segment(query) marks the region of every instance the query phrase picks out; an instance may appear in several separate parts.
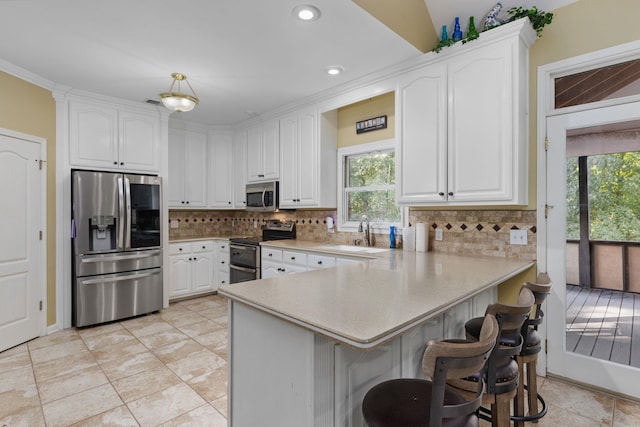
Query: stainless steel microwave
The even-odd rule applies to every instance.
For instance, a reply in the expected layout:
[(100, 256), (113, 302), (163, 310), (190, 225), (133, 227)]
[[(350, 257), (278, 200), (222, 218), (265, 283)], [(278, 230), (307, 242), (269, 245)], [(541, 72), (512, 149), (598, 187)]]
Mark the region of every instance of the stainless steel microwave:
[(275, 211), (278, 209), (279, 191), (279, 181), (270, 181), (270, 182), (246, 184), (246, 211), (267, 212)]

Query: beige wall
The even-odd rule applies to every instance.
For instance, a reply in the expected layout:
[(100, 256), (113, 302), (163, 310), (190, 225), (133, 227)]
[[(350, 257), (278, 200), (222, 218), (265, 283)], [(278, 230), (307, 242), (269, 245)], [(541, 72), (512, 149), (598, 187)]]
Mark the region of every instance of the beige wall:
[[(343, 107), (338, 109), (338, 128), (337, 142), (338, 148), (395, 138), (395, 96), (394, 92), (389, 92), (366, 100)], [(387, 115), (387, 128), (363, 133), (356, 135), (355, 122), (376, 117), (383, 115)]]
[(47, 180), (47, 258), (47, 325), (53, 325), (56, 320), (56, 293), (55, 244), (56, 240), (55, 209), (55, 158), (56, 146), (55, 142), (56, 128), (55, 102), (50, 91), (17, 78), (0, 71), (0, 127), (47, 139), (47, 162), (46, 166)]

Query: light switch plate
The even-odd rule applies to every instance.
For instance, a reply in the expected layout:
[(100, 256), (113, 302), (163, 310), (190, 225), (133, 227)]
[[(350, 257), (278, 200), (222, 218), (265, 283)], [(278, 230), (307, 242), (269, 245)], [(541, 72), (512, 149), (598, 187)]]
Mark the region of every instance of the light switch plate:
[(174, 228), (174, 229), (179, 227), (179, 221), (177, 220), (171, 220), (170, 224), (170, 228)]
[(443, 239), (443, 231), (441, 228), (437, 228), (435, 231), (435, 240), (438, 241), (442, 241)]
[(511, 231), (510, 229), (510, 244), (515, 245), (527, 245), (528, 241), (527, 236), (527, 230), (512, 229)]

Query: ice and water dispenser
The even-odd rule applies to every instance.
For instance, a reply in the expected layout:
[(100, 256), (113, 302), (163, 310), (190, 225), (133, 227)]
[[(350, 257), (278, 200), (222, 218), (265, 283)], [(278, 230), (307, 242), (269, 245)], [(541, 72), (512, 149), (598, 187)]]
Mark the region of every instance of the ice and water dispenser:
[(117, 225), (115, 216), (109, 215), (90, 216), (89, 221), (90, 251), (105, 251), (117, 249)]

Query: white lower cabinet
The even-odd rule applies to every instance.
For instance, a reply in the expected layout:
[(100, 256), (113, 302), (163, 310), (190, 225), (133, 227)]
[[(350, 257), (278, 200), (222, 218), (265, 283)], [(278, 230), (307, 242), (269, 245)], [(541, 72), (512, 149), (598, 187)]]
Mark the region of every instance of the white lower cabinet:
[(307, 266), (309, 271), (318, 269), (336, 267), (336, 258), (332, 256), (320, 255), (309, 253), (307, 256)]
[(215, 272), (214, 288), (217, 290), (220, 285), (229, 284), (229, 240), (214, 240), (215, 264)]
[(173, 243), (169, 243), (170, 299), (180, 297), (188, 296), (211, 291), (213, 288), (214, 243), (210, 240), (205, 241)]
[(323, 255), (314, 252), (294, 250), (275, 249), (263, 245), (261, 253), (261, 278), (268, 278), (283, 275), (334, 267), (338, 265), (356, 264), (362, 262), (367, 261), (367, 258), (345, 257), (341, 256)]

